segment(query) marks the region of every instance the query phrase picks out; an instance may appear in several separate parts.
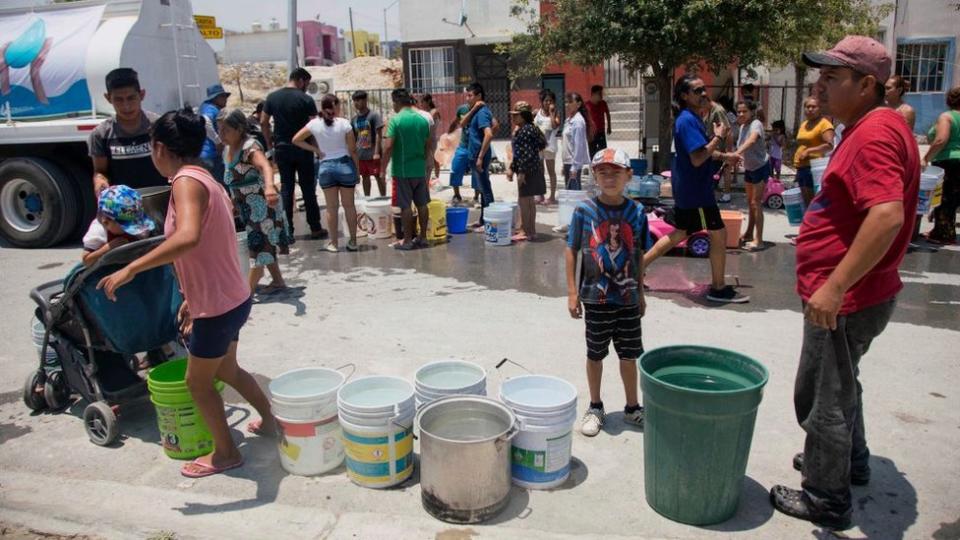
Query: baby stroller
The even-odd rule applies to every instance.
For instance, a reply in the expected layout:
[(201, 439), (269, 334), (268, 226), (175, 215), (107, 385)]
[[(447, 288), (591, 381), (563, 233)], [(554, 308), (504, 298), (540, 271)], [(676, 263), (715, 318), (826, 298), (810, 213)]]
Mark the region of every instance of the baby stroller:
[[(33, 289), (29, 295), (38, 305), (36, 315), (45, 327), (39, 367), (25, 382), (23, 398), (28, 408), (37, 411), (47, 407), (55, 411), (65, 409), (73, 394), (79, 394), (88, 404), (82, 413), (86, 431), (92, 443), (102, 446), (111, 444), (119, 434), (118, 418), (119, 405), (147, 395), (146, 382), (136, 374), (137, 353), (146, 353), (148, 362), (155, 364), (167, 360), (163, 346), (175, 346), (178, 335), (177, 315), (183, 301), (173, 269), (170, 264), (140, 273), (131, 282), (116, 290), (117, 302), (112, 302), (96, 286), (100, 280), (153, 249), (165, 239), (161, 236), (130, 243), (109, 251), (91, 267), (78, 266), (64, 279), (43, 284)], [(45, 361), (48, 347), (53, 347), (56, 353), (53, 365)]]

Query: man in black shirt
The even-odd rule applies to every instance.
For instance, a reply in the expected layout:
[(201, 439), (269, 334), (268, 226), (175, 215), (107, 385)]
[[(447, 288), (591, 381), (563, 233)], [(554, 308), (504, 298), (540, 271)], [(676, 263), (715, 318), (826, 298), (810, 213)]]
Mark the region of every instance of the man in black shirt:
[(95, 196), (111, 185), (123, 184), (135, 188), (167, 185), (167, 180), (155, 169), (151, 156), (150, 128), (158, 115), (142, 110), (142, 101), (146, 93), (140, 86), (137, 72), (130, 68), (116, 68), (105, 76), (106, 98), (114, 108), (115, 115), (105, 120), (91, 132), (88, 145), (94, 171), (93, 184)]
[[(307, 87), (311, 79), (310, 73), (303, 68), (296, 68), (291, 72), (287, 85), (269, 94), (265, 101), (260, 118), (261, 128), (269, 149), (273, 148), (281, 179), (281, 196), (292, 234), (294, 226), (293, 215), (295, 182), (299, 183), (304, 202), (307, 222), (311, 230), (311, 238), (323, 238), (326, 234), (321, 225), (319, 208), (316, 196), (316, 183), (314, 158), (313, 154), (292, 144), (292, 137), (312, 118), (318, 115), (315, 100), (305, 93)], [(275, 122), (272, 130), (270, 123), (271, 116)]]

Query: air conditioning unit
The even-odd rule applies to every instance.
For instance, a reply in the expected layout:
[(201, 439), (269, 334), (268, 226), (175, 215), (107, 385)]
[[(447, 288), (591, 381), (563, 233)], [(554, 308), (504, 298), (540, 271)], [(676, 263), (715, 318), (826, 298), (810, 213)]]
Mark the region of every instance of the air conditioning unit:
[(315, 79), (317, 78), (311, 80), (306, 90), (307, 94), (316, 100), (320, 100), (325, 95), (334, 93), (333, 79)]

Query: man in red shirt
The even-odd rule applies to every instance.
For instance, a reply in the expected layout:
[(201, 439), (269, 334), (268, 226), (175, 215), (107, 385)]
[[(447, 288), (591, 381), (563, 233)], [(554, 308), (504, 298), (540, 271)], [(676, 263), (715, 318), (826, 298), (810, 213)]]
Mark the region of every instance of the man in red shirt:
[(607, 147), (606, 134), (612, 133), (612, 123), (610, 117), (610, 112), (607, 103), (603, 98), (603, 87), (599, 85), (595, 85), (591, 87), (591, 95), (589, 101), (585, 104), (589, 115), (589, 127), (588, 131), (590, 156), (594, 156), (598, 152)]
[(804, 63), (821, 69), (815, 92), (823, 107), (847, 128), (824, 173), (821, 189), (806, 212), (797, 242), (797, 291), (804, 303), (803, 345), (795, 386), (795, 412), (806, 435), (804, 452), (794, 457), (794, 466), (803, 472), (802, 491), (774, 485), (770, 495), (773, 506), (783, 513), (832, 529), (848, 529), (852, 521), (850, 483), (865, 485), (869, 480), (868, 452), (865, 437), (858, 363), (873, 339), (881, 333), (892, 316), (896, 295), (903, 286), (897, 272), (910, 240), (918, 198), (920, 163), (918, 147), (906, 122), (895, 110), (884, 107), (884, 83), (891, 72), (891, 59), (882, 44), (865, 36), (847, 36), (826, 53), (806, 53)]

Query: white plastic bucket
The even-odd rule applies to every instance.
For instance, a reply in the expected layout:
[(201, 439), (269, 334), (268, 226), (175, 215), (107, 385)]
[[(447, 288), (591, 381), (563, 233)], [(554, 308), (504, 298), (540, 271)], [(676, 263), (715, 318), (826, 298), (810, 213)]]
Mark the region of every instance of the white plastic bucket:
[(342, 373), (331, 369), (315, 367), (299, 369), (287, 372), (274, 379), (269, 385), (272, 407), (282, 433), (278, 445), (281, 467), (292, 474), (307, 476), (324, 473), (337, 467), (343, 462), (344, 457), (336, 398), (337, 392), (346, 379)]
[(577, 391), (573, 384), (556, 377), (541, 375), (523, 375), (506, 380), (501, 386), (500, 398), (516, 415), (521, 425), (521, 432), (513, 439), (511, 453), (511, 465), (513, 484), (529, 489), (548, 489), (561, 485), (569, 477), (574, 423), (576, 419)]
[(823, 175), (830, 159), (829, 157), (823, 157), (810, 160), (811, 171), (813, 179), (814, 189), (815, 194), (820, 192)]
[(792, 188), (784, 191), (782, 195), (789, 224), (794, 226), (798, 226), (802, 223), (804, 212), (804, 202), (801, 190), (800, 188)]
[(516, 202), (494, 202), (487, 209), (508, 210), (511, 212), (512, 225), (515, 226), (520, 222), (520, 213), (519, 204)]
[(39, 352), (42, 348), (46, 330), (43, 322), (35, 316), (31, 319), (31, 334), (32, 342)]
[(365, 209), (366, 219), (363, 220), (364, 229), (369, 236), (378, 239), (386, 239), (392, 237), (392, 211), (389, 198), (384, 197), (365, 201)]
[(342, 430), (348, 476), (354, 483), (363, 487), (382, 488), (394, 486), (408, 479), (413, 471), (413, 448), (412, 425), (415, 414), (414, 389), (410, 383), (400, 378), (383, 376), (372, 376), (359, 378), (343, 385), (338, 392), (337, 402), (339, 419)]
[(918, 198), (917, 215), (925, 214), (939, 205), (942, 198), (942, 188), (945, 171), (941, 167), (929, 166), (921, 172)]
[(452, 359), (432, 362), (425, 365), (418, 369), (414, 377), (416, 409), (437, 399), (451, 395), (486, 395), (486, 372), (481, 366), (465, 361)]
[(248, 247), (247, 240), (248, 233), (244, 231), (236, 233), (237, 245), (237, 251), (239, 263), (242, 275), (247, 276), (250, 271), (250, 251)]
[(557, 193), (559, 207), (558, 212), (558, 225), (562, 227), (568, 227), (573, 216), (574, 211), (581, 202), (589, 199), (591, 195), (589, 191), (565, 190), (558, 190)]
[(484, 213), (484, 227), (485, 239), (487, 243), (499, 246), (506, 246), (511, 244), (512, 230), (512, 210), (508, 208), (494, 208), (491, 206), (486, 209)]

